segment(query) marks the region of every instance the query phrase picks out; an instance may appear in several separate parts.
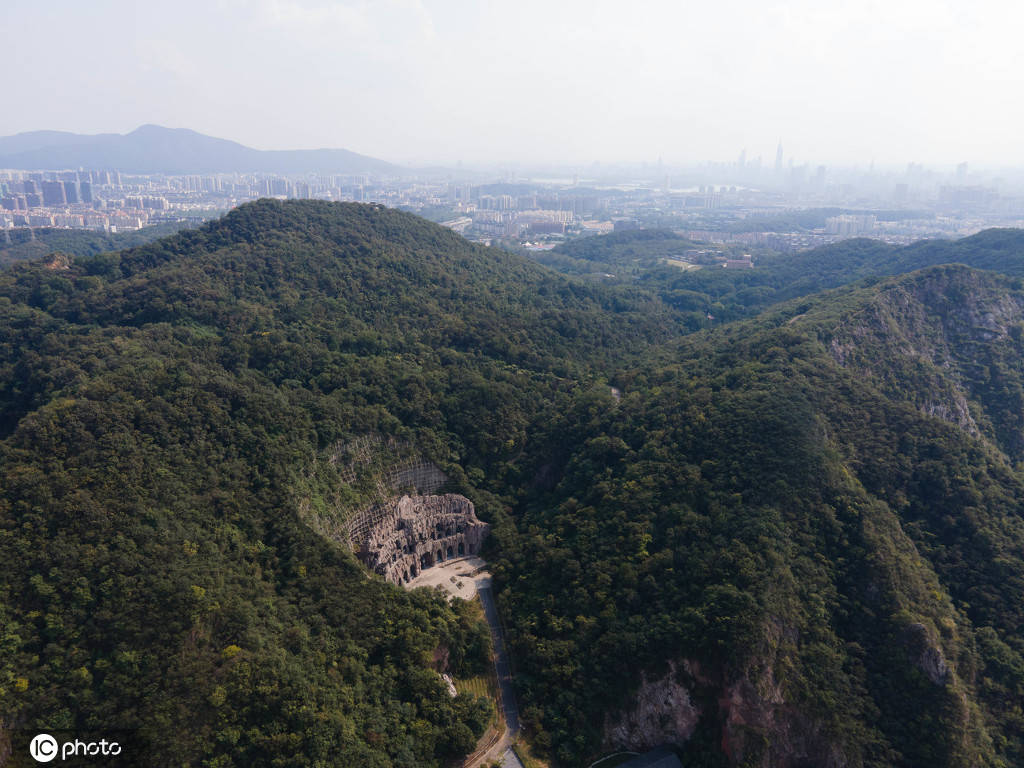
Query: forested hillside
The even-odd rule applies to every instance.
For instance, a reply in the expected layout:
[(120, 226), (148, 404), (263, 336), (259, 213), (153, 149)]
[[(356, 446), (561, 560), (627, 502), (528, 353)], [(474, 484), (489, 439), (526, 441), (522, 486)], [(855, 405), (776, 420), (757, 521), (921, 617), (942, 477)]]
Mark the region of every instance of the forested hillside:
[(43, 228), (18, 228), (6, 231), (4, 239), (0, 239), (0, 266), (17, 261), (40, 258), (55, 252), (62, 252), (72, 256), (89, 256), (103, 252), (123, 249), (147, 243), (169, 235), (188, 227), (185, 223), (176, 222), (153, 225), (139, 230), (112, 234), (86, 230)]
[[(638, 670), (663, 676), (672, 661), (694, 705), (689, 756), (693, 765), (1013, 766), (1024, 760), (1024, 555), (1019, 407), (1024, 375), (1024, 298), (1019, 281), (953, 267), (932, 269), (865, 288), (843, 290), (681, 342), (672, 363), (624, 373), (615, 381), (624, 392), (621, 402), (582, 401), (551, 429), (563, 449), (548, 489), (533, 495), (503, 549), (500, 573), (528, 719), (565, 762), (603, 742), (638, 688)], [(674, 712), (658, 702), (652, 713), (671, 723)]]
[(640, 269), (645, 270), (658, 265), (663, 258), (679, 254), (696, 244), (667, 229), (638, 229), (580, 238), (566, 242), (549, 251), (539, 251), (531, 254), (535, 260), (558, 271), (569, 274), (620, 273), (627, 275), (638, 274)]
[(569, 402), (583, 359), (605, 361), (616, 351), (668, 337), (654, 302), (575, 287), (514, 256), (472, 246), (456, 235), (410, 215), (368, 206), (262, 202), (240, 208), (218, 222), (140, 248), (64, 263), (58, 260), (15, 265), (0, 276), (0, 484), (0, 610), (3, 618), (0, 693), (4, 727), (139, 728), (161, 764), (259, 765), (427, 765), (470, 750), (483, 722), (477, 701), (449, 698), (430, 663), (437, 648), (447, 648), (455, 665), (480, 666), (480, 628), (455, 606), (371, 579), (338, 545), (318, 538), (297, 517), (296, 479), (324, 450), (352, 435), (387, 434), (408, 440), (451, 471), (457, 485), (486, 475), (495, 486), (528, 446), (531, 422)]
[(956, 243), (895, 250), (859, 242), (818, 282), (870, 279), (820, 295), (779, 281), (772, 295), (802, 297), (722, 328), (690, 334), (690, 317), (665, 285), (604, 287), (574, 281), (516, 255), (480, 247), (417, 217), (378, 206), (266, 200), (240, 207), (216, 222), (120, 252), (13, 264), (0, 277), (0, 735), (23, 729), (130, 730), (147, 745), (148, 765), (438, 766), (469, 752), (491, 714), (485, 700), (447, 694), (437, 666), (468, 676), (486, 669), (485, 629), (461, 603), (395, 587), (369, 574), (344, 547), (309, 528), (299, 510), (332, 505), (332, 478), (309, 472), (353, 438), (391, 438), (440, 466), (494, 528), (489, 546), (529, 739), (556, 766), (588, 766), (601, 752), (651, 739), (675, 741), (689, 766), (1014, 766), (1024, 761), (1024, 546), (1021, 406), (1024, 402), (1024, 293), (1019, 278), (943, 266), (886, 279), (871, 275), (951, 260), (1014, 273), (1021, 234), (999, 231)]
[(991, 229), (964, 239), (924, 241), (903, 248), (868, 239), (854, 239), (794, 254), (782, 254), (759, 250), (755, 255), (753, 270), (725, 270), (718, 264), (685, 271), (663, 260), (699, 246), (663, 230), (644, 230), (577, 239), (535, 259), (565, 274), (612, 273), (621, 282), (647, 289), (681, 312), (690, 331), (758, 314), (774, 304), (843, 285), (859, 279), (899, 274), (930, 266), (953, 263), (1019, 276), (1024, 275), (1024, 231)]

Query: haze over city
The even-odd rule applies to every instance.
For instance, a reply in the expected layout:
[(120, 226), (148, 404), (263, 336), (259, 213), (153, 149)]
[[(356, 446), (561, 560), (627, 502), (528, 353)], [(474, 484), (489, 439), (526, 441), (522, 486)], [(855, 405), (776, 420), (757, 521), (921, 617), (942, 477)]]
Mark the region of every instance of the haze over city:
[(638, 162), (692, 163), (735, 159), (739, 152), (770, 165), (780, 138), (797, 163), (899, 167), (911, 162), (979, 167), (1021, 165), (1017, 127), (1024, 123), (1022, 54), (1015, 38), (1024, 23), (1024, 7), (1001, 2), (775, 2), (740, 0), (710, 4), (579, 2), (456, 3), (427, 0), (348, 2), (325, 0), (184, 0), (171, 6), (108, 0), (87, 5), (63, 0), (47, 6), (19, 2), (5, 10), (8, 59), (33, 62), (33, 76), (7, 80), (7, 108), (0, 116), (0, 136), (38, 129), (125, 133), (146, 122), (193, 129), (263, 149), (342, 147), (395, 162), (417, 164), (576, 164)]

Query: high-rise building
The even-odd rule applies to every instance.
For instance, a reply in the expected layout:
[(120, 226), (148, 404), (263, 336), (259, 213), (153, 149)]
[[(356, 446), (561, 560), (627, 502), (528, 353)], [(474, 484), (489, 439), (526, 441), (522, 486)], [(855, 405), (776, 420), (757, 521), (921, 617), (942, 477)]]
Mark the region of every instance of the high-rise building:
[(871, 232), (876, 226), (876, 217), (872, 215), (857, 215), (846, 214), (826, 219), (826, 234), (850, 236)]
[(65, 197), (68, 204), (77, 204), (81, 202), (81, 199), (79, 191), (79, 185), (77, 181), (66, 180), (62, 182), (64, 187)]
[(775, 163), (775, 169), (776, 173), (781, 173), (783, 168), (783, 149), (781, 139), (778, 144), (777, 149)]
[(79, 184), (81, 200), (82, 203), (93, 204), (92, 183), (88, 181), (83, 181)]
[(63, 206), (67, 204), (66, 194), (64, 184), (59, 181), (42, 181), (42, 192), (43, 204), (46, 206)]

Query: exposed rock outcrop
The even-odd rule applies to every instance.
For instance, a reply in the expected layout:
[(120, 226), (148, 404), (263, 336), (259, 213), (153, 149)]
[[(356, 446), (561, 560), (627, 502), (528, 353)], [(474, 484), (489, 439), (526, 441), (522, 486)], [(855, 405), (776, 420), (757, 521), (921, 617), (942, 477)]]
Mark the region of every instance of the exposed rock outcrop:
[(950, 669), (937, 642), (933, 639), (924, 624), (914, 623), (905, 627), (903, 631), (903, 639), (910, 653), (913, 662), (928, 678), (933, 684), (944, 687), (950, 678)]
[[(662, 677), (649, 679), (644, 675), (639, 689), (631, 701), (629, 708), (614, 717), (606, 716), (604, 726), (604, 741), (609, 750), (627, 750), (645, 752), (665, 743), (681, 745), (690, 738), (701, 716), (701, 708), (694, 703), (686, 686), (679, 681), (677, 665), (670, 662), (668, 672)], [(681, 665), (689, 671), (689, 662), (684, 661)]]
[(370, 569), (396, 584), (406, 583), (420, 573), (422, 569), (447, 560), (478, 553), (489, 531), (489, 525), (478, 520), (472, 503), (462, 495), (447, 494), (435, 496), (403, 496), (363, 513), (372, 516), (373, 522), (365, 539), (359, 546), (358, 554)]
[(726, 686), (719, 701), (720, 714), (724, 717), (722, 732), (722, 748), (731, 765), (746, 765), (764, 768), (795, 768), (812, 765), (824, 768), (845, 768), (848, 764), (847, 758), (837, 746), (831, 743), (819, 724), (785, 701), (781, 687), (775, 679), (770, 667), (766, 667), (755, 679), (744, 677)]
[(604, 745), (607, 749), (646, 751), (660, 744), (672, 744), (684, 748), (702, 717), (716, 717), (721, 724), (721, 748), (730, 765), (758, 766), (762, 768), (795, 768), (812, 765), (824, 768), (844, 768), (850, 764), (842, 749), (831, 741), (820, 725), (785, 700), (781, 684), (775, 678), (770, 664), (748, 671), (746, 675), (728, 682), (722, 680), (719, 672), (706, 671), (693, 659), (670, 664), (668, 674), (651, 679), (644, 675), (639, 688), (625, 709), (613, 716), (606, 716), (604, 724)]
[(57, 271), (62, 271), (69, 270), (71, 265), (71, 259), (68, 254), (60, 252), (55, 252), (49, 256), (45, 262), (45, 267), (50, 270)]
[[(1014, 457), (1024, 454), (1024, 441), (1020, 437), (1019, 423), (1013, 417), (1007, 425), (998, 421), (1007, 418), (1002, 407), (1002, 388), (989, 385), (993, 375), (986, 366), (998, 371), (1000, 360), (1019, 359), (1021, 325), (1024, 320), (1024, 301), (982, 273), (954, 266), (927, 270), (913, 279), (904, 279), (882, 290), (874, 301), (841, 320), (829, 340), (829, 351), (838, 364), (871, 377), (882, 390), (902, 398), (910, 398), (921, 412), (956, 425), (972, 435), (993, 438)], [(988, 349), (984, 357), (977, 356), (980, 349)], [(983, 406), (980, 410), (971, 406), (972, 401)]]

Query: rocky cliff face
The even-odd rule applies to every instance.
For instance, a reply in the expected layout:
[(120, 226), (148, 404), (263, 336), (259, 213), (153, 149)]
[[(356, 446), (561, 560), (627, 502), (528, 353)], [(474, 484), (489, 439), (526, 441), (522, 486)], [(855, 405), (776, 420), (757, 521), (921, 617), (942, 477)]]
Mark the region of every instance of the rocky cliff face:
[(871, 304), (840, 320), (828, 342), (832, 357), (843, 367), (850, 368), (872, 379), (886, 394), (911, 399), (920, 412), (953, 423), (973, 435), (988, 437), (1013, 457), (1024, 456), (1020, 416), (1006, 409), (1007, 398), (1018, 398), (1024, 315), (1024, 298), (1007, 288), (1002, 278), (956, 266), (931, 269), (882, 290)]
[(780, 637), (795, 641), (795, 637), (777, 622), (771, 622), (767, 632), (771, 647), (740, 675), (731, 676), (718, 669), (710, 669), (692, 658), (671, 662), (667, 673), (657, 679), (642, 675), (640, 686), (621, 711), (606, 717), (604, 725), (604, 745), (606, 749), (645, 751), (666, 743), (684, 748), (702, 718), (715, 718), (720, 725), (722, 751), (730, 765), (764, 768), (803, 768), (807, 766), (842, 768), (853, 764), (840, 747), (831, 741), (821, 725), (803, 713), (788, 700), (773, 671)]
[(924, 624), (915, 622), (907, 626), (903, 632), (903, 640), (908, 650), (910, 659), (928, 678), (934, 685), (945, 686), (951, 677), (951, 671), (945, 659), (938, 641), (930, 636), (927, 628)]
[(691, 698), (690, 690), (679, 679), (679, 671), (684, 669), (688, 678), (692, 679), (692, 661), (684, 660), (678, 665), (670, 661), (668, 672), (661, 677), (649, 678), (646, 674), (642, 676), (640, 686), (626, 709), (614, 716), (606, 716), (604, 726), (604, 737), (605, 747), (610, 750), (647, 751), (665, 743), (681, 745), (686, 742), (693, 733), (702, 713), (701, 709)]
[(839, 746), (831, 743), (819, 723), (806, 716), (785, 700), (781, 687), (774, 678), (771, 669), (767, 668), (755, 678), (743, 677), (725, 687), (718, 701), (720, 715), (723, 719), (722, 734), (722, 750), (732, 765), (757, 766), (761, 768), (800, 768), (814, 765), (823, 768), (844, 768), (850, 763)]
[(730, 764), (764, 768), (801, 768), (806, 765), (827, 768), (845, 768), (851, 763), (838, 746), (831, 743), (819, 725), (785, 700), (782, 689), (769, 667), (727, 683), (702, 669), (693, 659), (670, 663), (668, 673), (658, 678), (642, 677), (641, 685), (622, 711), (606, 717), (604, 725), (604, 747), (609, 750), (645, 751), (666, 743), (684, 748), (703, 716), (716, 717), (721, 725), (721, 749)]

